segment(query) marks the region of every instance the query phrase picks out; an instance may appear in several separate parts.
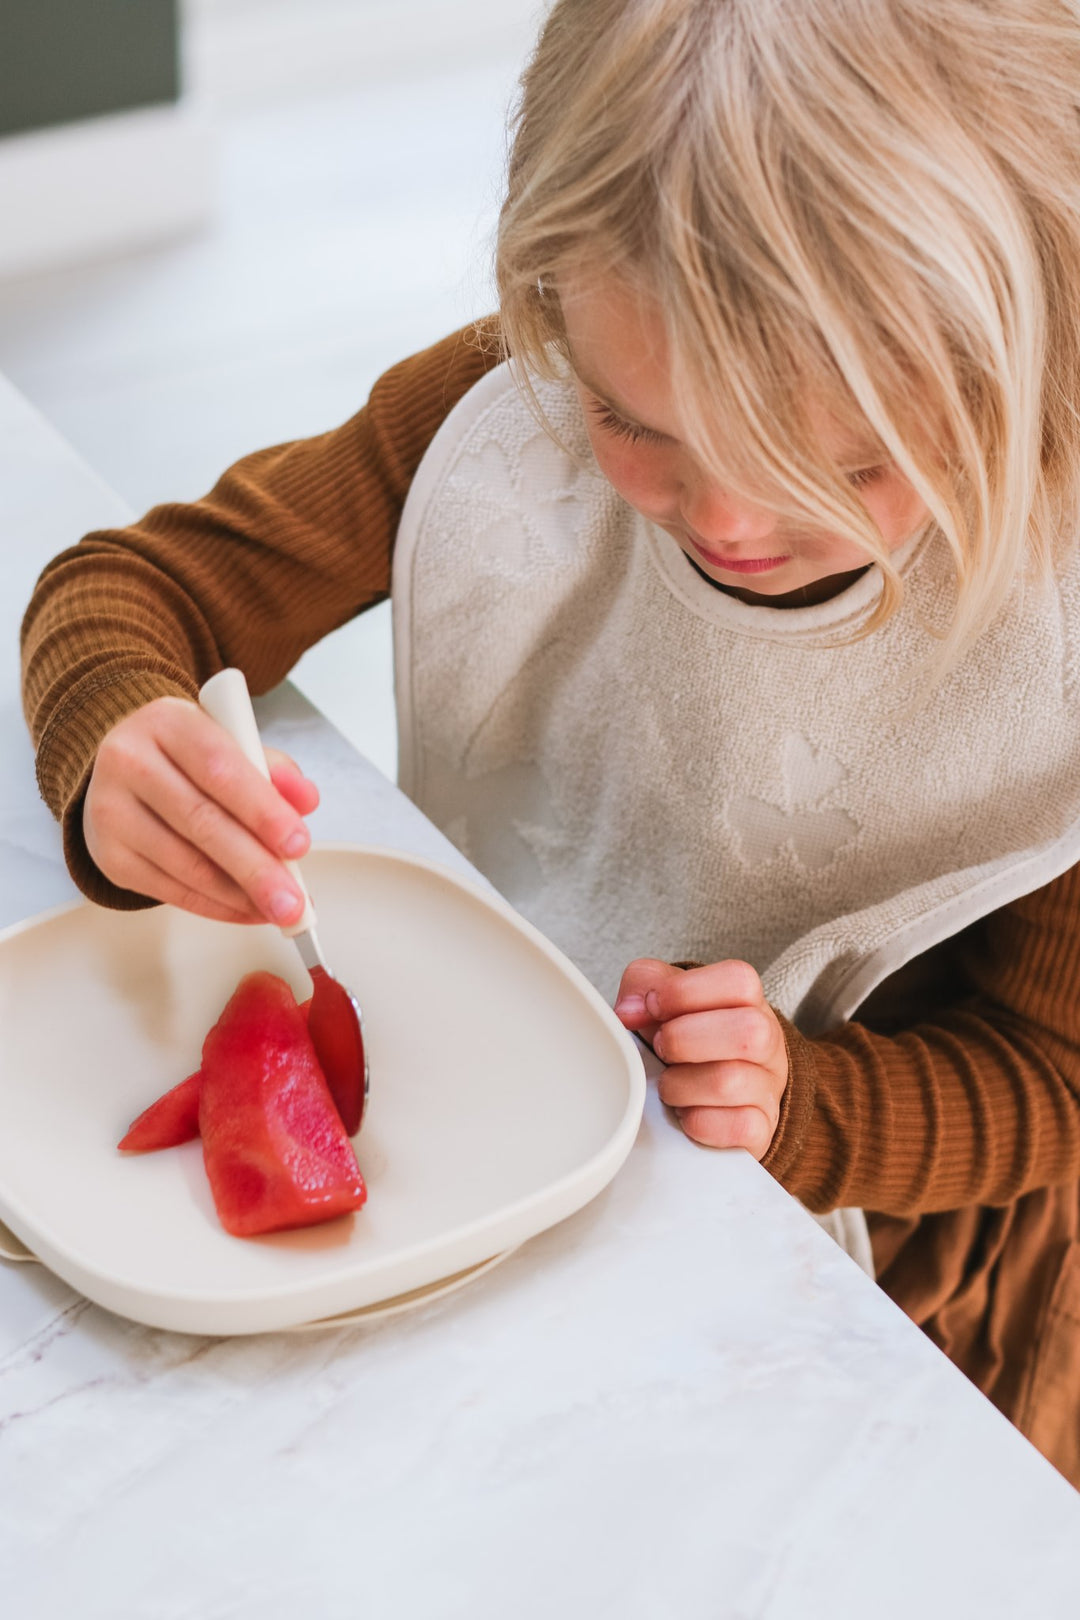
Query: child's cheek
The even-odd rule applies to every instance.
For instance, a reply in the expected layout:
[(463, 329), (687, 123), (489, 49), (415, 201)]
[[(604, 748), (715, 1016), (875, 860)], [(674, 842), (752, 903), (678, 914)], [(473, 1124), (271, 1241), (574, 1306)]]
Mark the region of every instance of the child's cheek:
[(646, 515), (664, 520), (678, 492), (676, 480), (664, 464), (664, 452), (656, 447), (613, 442), (598, 435), (591, 436), (595, 456), (600, 470), (620, 495), (632, 506)]
[(894, 473), (867, 496), (864, 503), (877, 524), (886, 543), (890, 548), (900, 545), (914, 533), (930, 514), (919, 496), (899, 473)]

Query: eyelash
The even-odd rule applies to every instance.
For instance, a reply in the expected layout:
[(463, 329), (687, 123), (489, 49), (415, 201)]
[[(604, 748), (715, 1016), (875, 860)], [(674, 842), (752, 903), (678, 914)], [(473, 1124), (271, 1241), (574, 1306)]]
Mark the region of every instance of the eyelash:
[(603, 430), (612, 436), (633, 443), (664, 443), (664, 436), (653, 430), (630, 423), (599, 401), (590, 401), (589, 409)]
[[(664, 443), (664, 436), (655, 431), (632, 423), (618, 415), (600, 401), (594, 400), (589, 403), (590, 410), (603, 430), (615, 438), (632, 443)], [(878, 480), (886, 470), (882, 464), (862, 469), (848, 475), (848, 483), (857, 488), (867, 487)]]

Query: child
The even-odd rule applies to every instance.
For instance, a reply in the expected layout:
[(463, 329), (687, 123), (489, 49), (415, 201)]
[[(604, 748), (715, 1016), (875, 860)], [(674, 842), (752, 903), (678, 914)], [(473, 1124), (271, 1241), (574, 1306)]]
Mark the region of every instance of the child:
[(113, 907), (167, 900), (216, 919), (288, 922), (300, 904), (279, 857), (303, 854), (316, 789), (284, 758), (265, 785), (192, 701), (200, 682), (228, 663), (265, 691), (322, 635), (388, 594), (393, 580), (402, 784), (511, 899), (589, 972), (667, 1065), (660, 1092), (698, 1142), (746, 1148), (815, 1213), (865, 1208), (879, 1283), (1073, 1482), (1080, 1485), (1080, 373), (1080, 22), (1066, 0), (558, 0), (525, 78), (496, 257), (501, 313), (387, 372), (358, 416), (335, 433), (247, 457), (199, 504), (159, 507), (126, 532), (92, 534), (42, 575), (24, 625), (26, 700), (44, 796), (62, 820), (69, 865), (87, 895)]

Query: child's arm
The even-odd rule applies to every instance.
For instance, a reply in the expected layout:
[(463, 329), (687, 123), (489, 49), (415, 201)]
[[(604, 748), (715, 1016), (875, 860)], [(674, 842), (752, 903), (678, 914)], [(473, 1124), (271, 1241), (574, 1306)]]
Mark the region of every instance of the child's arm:
[[(926, 1016), (888, 1035), (853, 1020), (811, 1041), (781, 1018), (790, 1068), (775, 1131), (761, 1161), (784, 1186), (815, 1212), (855, 1205), (892, 1215), (912, 1216), (973, 1205), (1004, 1205), (1036, 1189), (1080, 1180), (1080, 866), (991, 915), (914, 964), (925, 964)], [(656, 990), (670, 998), (672, 984), (692, 976), (667, 968)], [(934, 984), (943, 980), (952, 988), (947, 1007), (935, 1006)], [(642, 993), (640, 964), (633, 964), (636, 993)], [(707, 1087), (706, 1063), (699, 1078)]]
[[(296, 811), (312, 808), (311, 787), (286, 769), (277, 789), (255, 789), (235, 756), (207, 776), (211, 732), (193, 702), (201, 682), (229, 663), (244, 669), (253, 692), (264, 692), (284, 677), (307, 646), (388, 594), (393, 538), (412, 476), (431, 438), (453, 405), (501, 357), (492, 323), (461, 332), (389, 371), (376, 383), (367, 406), (342, 428), (316, 438), (260, 452), (241, 461), (199, 503), (160, 506), (127, 530), (95, 533), (51, 562), (38, 582), (23, 624), (24, 708), (38, 752), (38, 777), (43, 797), (62, 822), (68, 867), (84, 892), (104, 904), (128, 908), (190, 889), (189, 905), (203, 910), (198, 897), (218, 907), (211, 915), (262, 908), (284, 874), (276, 859), (282, 840), (298, 830)], [(152, 816), (183, 839), (171, 858), (146, 842)], [(150, 868), (166, 860), (166, 884), (152, 878)], [(84, 835), (83, 807), (88, 800), (90, 826)]]

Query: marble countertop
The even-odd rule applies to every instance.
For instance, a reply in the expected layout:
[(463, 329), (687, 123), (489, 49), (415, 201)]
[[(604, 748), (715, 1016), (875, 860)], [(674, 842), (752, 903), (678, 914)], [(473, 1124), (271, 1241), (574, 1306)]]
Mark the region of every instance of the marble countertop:
[[(202, 1340), (140, 1327), (93, 1306), (36, 1265), (0, 1265), (0, 1550), (5, 1612), (24, 1620), (295, 1620), (374, 1620), (678, 1616), (680, 1620), (892, 1620), (892, 1616), (1071, 1617), (1080, 1611), (1080, 1498), (745, 1153), (710, 1154), (684, 1140), (651, 1091), (639, 1139), (624, 1169), (594, 1202), (455, 1295), (402, 1316), (329, 1332)], [(53, 823), (36, 798), (11, 654), (19, 615), (40, 565), (89, 526), (124, 518), (124, 509), (9, 387), (0, 382), (0, 597), (5, 665), (0, 691), (0, 927), (72, 897)], [(288, 685), (260, 705), (267, 738), (299, 755), (324, 792), (314, 837), (388, 843), (464, 867), (447, 842)]]

